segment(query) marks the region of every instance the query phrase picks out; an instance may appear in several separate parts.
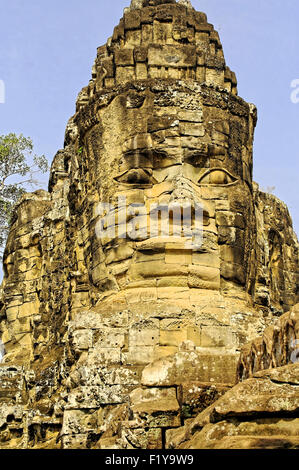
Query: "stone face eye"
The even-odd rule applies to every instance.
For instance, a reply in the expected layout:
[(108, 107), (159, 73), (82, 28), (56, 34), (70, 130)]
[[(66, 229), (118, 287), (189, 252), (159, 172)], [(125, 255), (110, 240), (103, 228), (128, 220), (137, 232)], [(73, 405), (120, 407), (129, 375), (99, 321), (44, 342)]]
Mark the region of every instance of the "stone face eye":
[(153, 170), (145, 169), (132, 169), (127, 171), (114, 179), (120, 183), (122, 183), (132, 185), (149, 185), (153, 184), (152, 171)]
[(231, 184), (237, 181), (237, 179), (225, 170), (221, 169), (212, 169), (207, 172), (200, 178), (198, 182), (199, 184), (216, 185), (226, 185)]

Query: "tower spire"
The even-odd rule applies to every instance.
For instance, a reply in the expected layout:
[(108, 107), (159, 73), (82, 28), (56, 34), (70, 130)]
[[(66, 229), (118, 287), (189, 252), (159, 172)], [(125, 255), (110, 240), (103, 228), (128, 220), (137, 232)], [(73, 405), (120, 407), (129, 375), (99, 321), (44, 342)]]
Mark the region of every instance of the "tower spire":
[(156, 6), (162, 4), (174, 4), (176, 3), (181, 4), (187, 7), (192, 8), (192, 5), (190, 0), (178, 0), (178, 2), (175, 0), (131, 0), (131, 4), (130, 8), (131, 10), (138, 9), (149, 6)]

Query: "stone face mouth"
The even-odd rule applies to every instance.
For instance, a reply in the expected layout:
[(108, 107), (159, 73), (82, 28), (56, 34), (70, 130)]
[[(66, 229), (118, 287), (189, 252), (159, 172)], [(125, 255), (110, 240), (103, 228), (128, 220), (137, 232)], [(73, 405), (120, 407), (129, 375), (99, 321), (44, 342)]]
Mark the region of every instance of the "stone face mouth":
[[(214, 250), (214, 253), (210, 253), (204, 245), (196, 248), (192, 248), (192, 244), (188, 244), (188, 240), (178, 237), (155, 237), (136, 243), (137, 255), (136, 259), (138, 275), (143, 278), (150, 279), (172, 278), (177, 275), (181, 278), (192, 278), (193, 287), (204, 287), (201, 283), (205, 281), (209, 282), (208, 288), (213, 288), (218, 285), (218, 277), (220, 280), (220, 260), (218, 251)], [(186, 287), (191, 287), (191, 283), (186, 282)], [(169, 286), (173, 285), (170, 279)], [(211, 257), (210, 261), (207, 257)]]
[(149, 238), (143, 241), (136, 243), (136, 247), (138, 251), (144, 252), (153, 251), (158, 252), (162, 252), (168, 249), (186, 251), (190, 251), (190, 248), (187, 247), (187, 238), (179, 237), (174, 237), (170, 236), (168, 237), (157, 237)]

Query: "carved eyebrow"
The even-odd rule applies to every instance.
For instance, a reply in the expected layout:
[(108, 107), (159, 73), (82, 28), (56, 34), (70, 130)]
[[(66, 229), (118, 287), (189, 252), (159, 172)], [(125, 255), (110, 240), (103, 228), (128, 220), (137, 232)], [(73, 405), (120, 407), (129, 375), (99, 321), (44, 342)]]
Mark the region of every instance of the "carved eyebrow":
[(123, 173), (131, 169), (158, 169), (156, 170), (167, 168), (176, 165), (182, 164), (182, 162), (177, 160), (165, 150), (160, 148), (152, 148), (150, 149), (145, 149), (129, 150), (123, 153), (119, 163), (119, 172)]
[(184, 162), (191, 165), (195, 167), (200, 167), (202, 168), (206, 166), (206, 163), (209, 158), (208, 154), (201, 153), (200, 151), (195, 151), (194, 153), (190, 153), (190, 154), (184, 157)]
[(122, 157), (120, 162), (120, 166), (126, 168), (124, 169), (137, 168), (152, 168), (153, 166), (153, 159), (151, 151), (147, 150), (137, 150), (133, 151), (129, 151), (124, 153)]
[(170, 155), (169, 156), (168, 152), (160, 149), (154, 149), (152, 150), (153, 154), (153, 162), (154, 168), (165, 168), (177, 164), (176, 160)]

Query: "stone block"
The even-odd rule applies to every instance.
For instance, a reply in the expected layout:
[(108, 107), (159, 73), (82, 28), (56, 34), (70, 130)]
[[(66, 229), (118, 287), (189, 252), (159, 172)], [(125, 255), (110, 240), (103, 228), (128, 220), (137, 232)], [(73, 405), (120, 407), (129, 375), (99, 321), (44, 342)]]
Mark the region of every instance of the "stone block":
[(148, 24), (143, 24), (142, 27), (142, 44), (147, 45), (151, 42), (153, 41), (153, 30), (152, 25)]
[(68, 396), (68, 401), (65, 407), (66, 410), (83, 409), (95, 409), (105, 405), (109, 405), (127, 403), (129, 394), (135, 386), (109, 385), (103, 385), (101, 386), (81, 386), (71, 391)]
[(165, 263), (167, 264), (184, 265), (186, 266), (191, 264), (192, 262), (192, 254), (191, 250), (175, 250), (166, 249), (165, 258)]
[(192, 122), (192, 123), (185, 122), (180, 124), (180, 133), (183, 135), (199, 137), (204, 137), (205, 133), (205, 129), (203, 125)]
[(139, 10), (135, 10), (129, 12), (124, 15), (124, 26), (125, 30), (137, 29), (140, 28), (140, 23), (141, 19), (140, 12)]
[(142, 63), (137, 63), (136, 66), (136, 79), (139, 80), (146, 80), (148, 77), (148, 73), (146, 64)]
[(64, 413), (63, 420), (62, 433), (64, 436), (69, 435), (73, 435), (84, 434), (90, 431), (96, 431), (98, 424), (98, 412), (90, 410), (86, 411), (82, 410), (66, 410)]
[(122, 362), (127, 364), (128, 365), (146, 365), (153, 361), (155, 357), (154, 348), (153, 346), (133, 346), (129, 348), (128, 352), (122, 352), (121, 357)]
[(214, 384), (198, 382), (188, 382), (180, 385), (178, 392), (178, 398), (182, 411), (182, 417), (184, 420), (189, 419), (196, 416), (210, 406), (215, 402), (231, 388), (222, 384)]
[(154, 351), (153, 361), (154, 359), (154, 361), (167, 357), (172, 356), (178, 352), (178, 346), (157, 346)]
[(203, 111), (201, 110), (192, 111), (186, 110), (178, 110), (177, 116), (180, 121), (187, 121), (189, 124), (189, 122), (202, 123), (203, 121)]
[(235, 383), (237, 360), (237, 355), (231, 354), (220, 355), (216, 353), (210, 355), (193, 351), (185, 352), (182, 351), (171, 357), (161, 359), (150, 364), (143, 369), (141, 384), (148, 386), (173, 386), (189, 381), (214, 382), (229, 384)]
[(164, 427), (176, 427), (180, 425), (179, 406), (176, 396), (176, 392), (175, 388), (164, 389), (154, 388), (149, 389), (135, 389), (130, 395), (130, 408), (133, 414), (133, 419), (135, 420), (145, 427), (155, 427), (159, 428)]
[(123, 49), (115, 50), (115, 64), (118, 66), (127, 66), (134, 65), (134, 49), (132, 49), (126, 48), (128, 49)]
[(100, 349), (104, 348), (115, 349), (123, 348), (125, 345), (125, 334), (126, 330), (118, 328), (102, 328), (102, 329), (94, 331), (93, 334), (94, 345), (95, 349)]
[(236, 227), (244, 230), (245, 224), (244, 218), (242, 214), (238, 214), (234, 212), (226, 211), (217, 211), (216, 214), (216, 224), (219, 226), (225, 226)]
[(91, 350), (89, 355), (88, 358), (89, 363), (92, 364), (104, 365), (113, 364), (120, 364), (121, 360), (121, 349), (119, 348), (112, 348), (96, 347)]
[(216, 348), (214, 347), (221, 348), (232, 349), (237, 346), (236, 342), (237, 343), (232, 331), (232, 328), (228, 326), (202, 326), (200, 334), (200, 346), (206, 348)]
[(72, 340), (73, 346), (75, 351), (79, 352), (85, 350), (87, 350), (92, 347), (93, 341), (93, 334), (92, 330), (87, 329), (85, 330), (77, 330), (73, 332), (73, 336)]
[(179, 67), (194, 67), (196, 64), (196, 51), (195, 47), (191, 46), (184, 46), (180, 47), (177, 45), (166, 45), (162, 46), (156, 45), (150, 45), (148, 52), (148, 62), (150, 66), (154, 66)]
[(103, 59), (101, 63), (101, 64), (105, 71), (105, 77), (108, 78), (112, 78), (114, 77), (115, 69), (114, 64), (113, 57), (108, 57), (104, 59)]
[(133, 347), (134, 348), (140, 346), (152, 346), (156, 345), (159, 341), (159, 329), (158, 325), (153, 322), (142, 322), (138, 325), (133, 325), (130, 329), (128, 334), (129, 336), (129, 348)]
[(162, 432), (161, 428), (154, 428), (146, 429), (142, 428), (136, 429), (129, 429), (125, 428), (121, 430), (120, 436), (121, 436), (118, 442), (120, 443), (122, 450), (123, 448), (130, 449), (143, 449), (147, 450), (154, 449), (162, 449)]
[(139, 30), (127, 30), (125, 34), (126, 38), (125, 43), (126, 43), (126, 47), (131, 47), (140, 46), (141, 40), (141, 31)]
[(40, 303), (37, 299), (35, 302), (26, 303), (22, 304), (19, 308), (19, 313), (18, 318), (23, 318), (30, 317), (39, 313)]
[(160, 333), (160, 345), (163, 346), (178, 346), (184, 341), (188, 339), (187, 336), (187, 332), (186, 328), (185, 329), (173, 331), (169, 330), (161, 330)]
[(88, 434), (78, 434), (74, 435), (71, 435), (63, 436), (62, 441), (62, 448), (65, 449), (82, 449), (87, 448), (87, 444)]
[(141, 47), (135, 47), (134, 50), (134, 56), (135, 62), (139, 63), (139, 62), (143, 63), (147, 61), (148, 52), (148, 48), (143, 46), (139, 46)]

